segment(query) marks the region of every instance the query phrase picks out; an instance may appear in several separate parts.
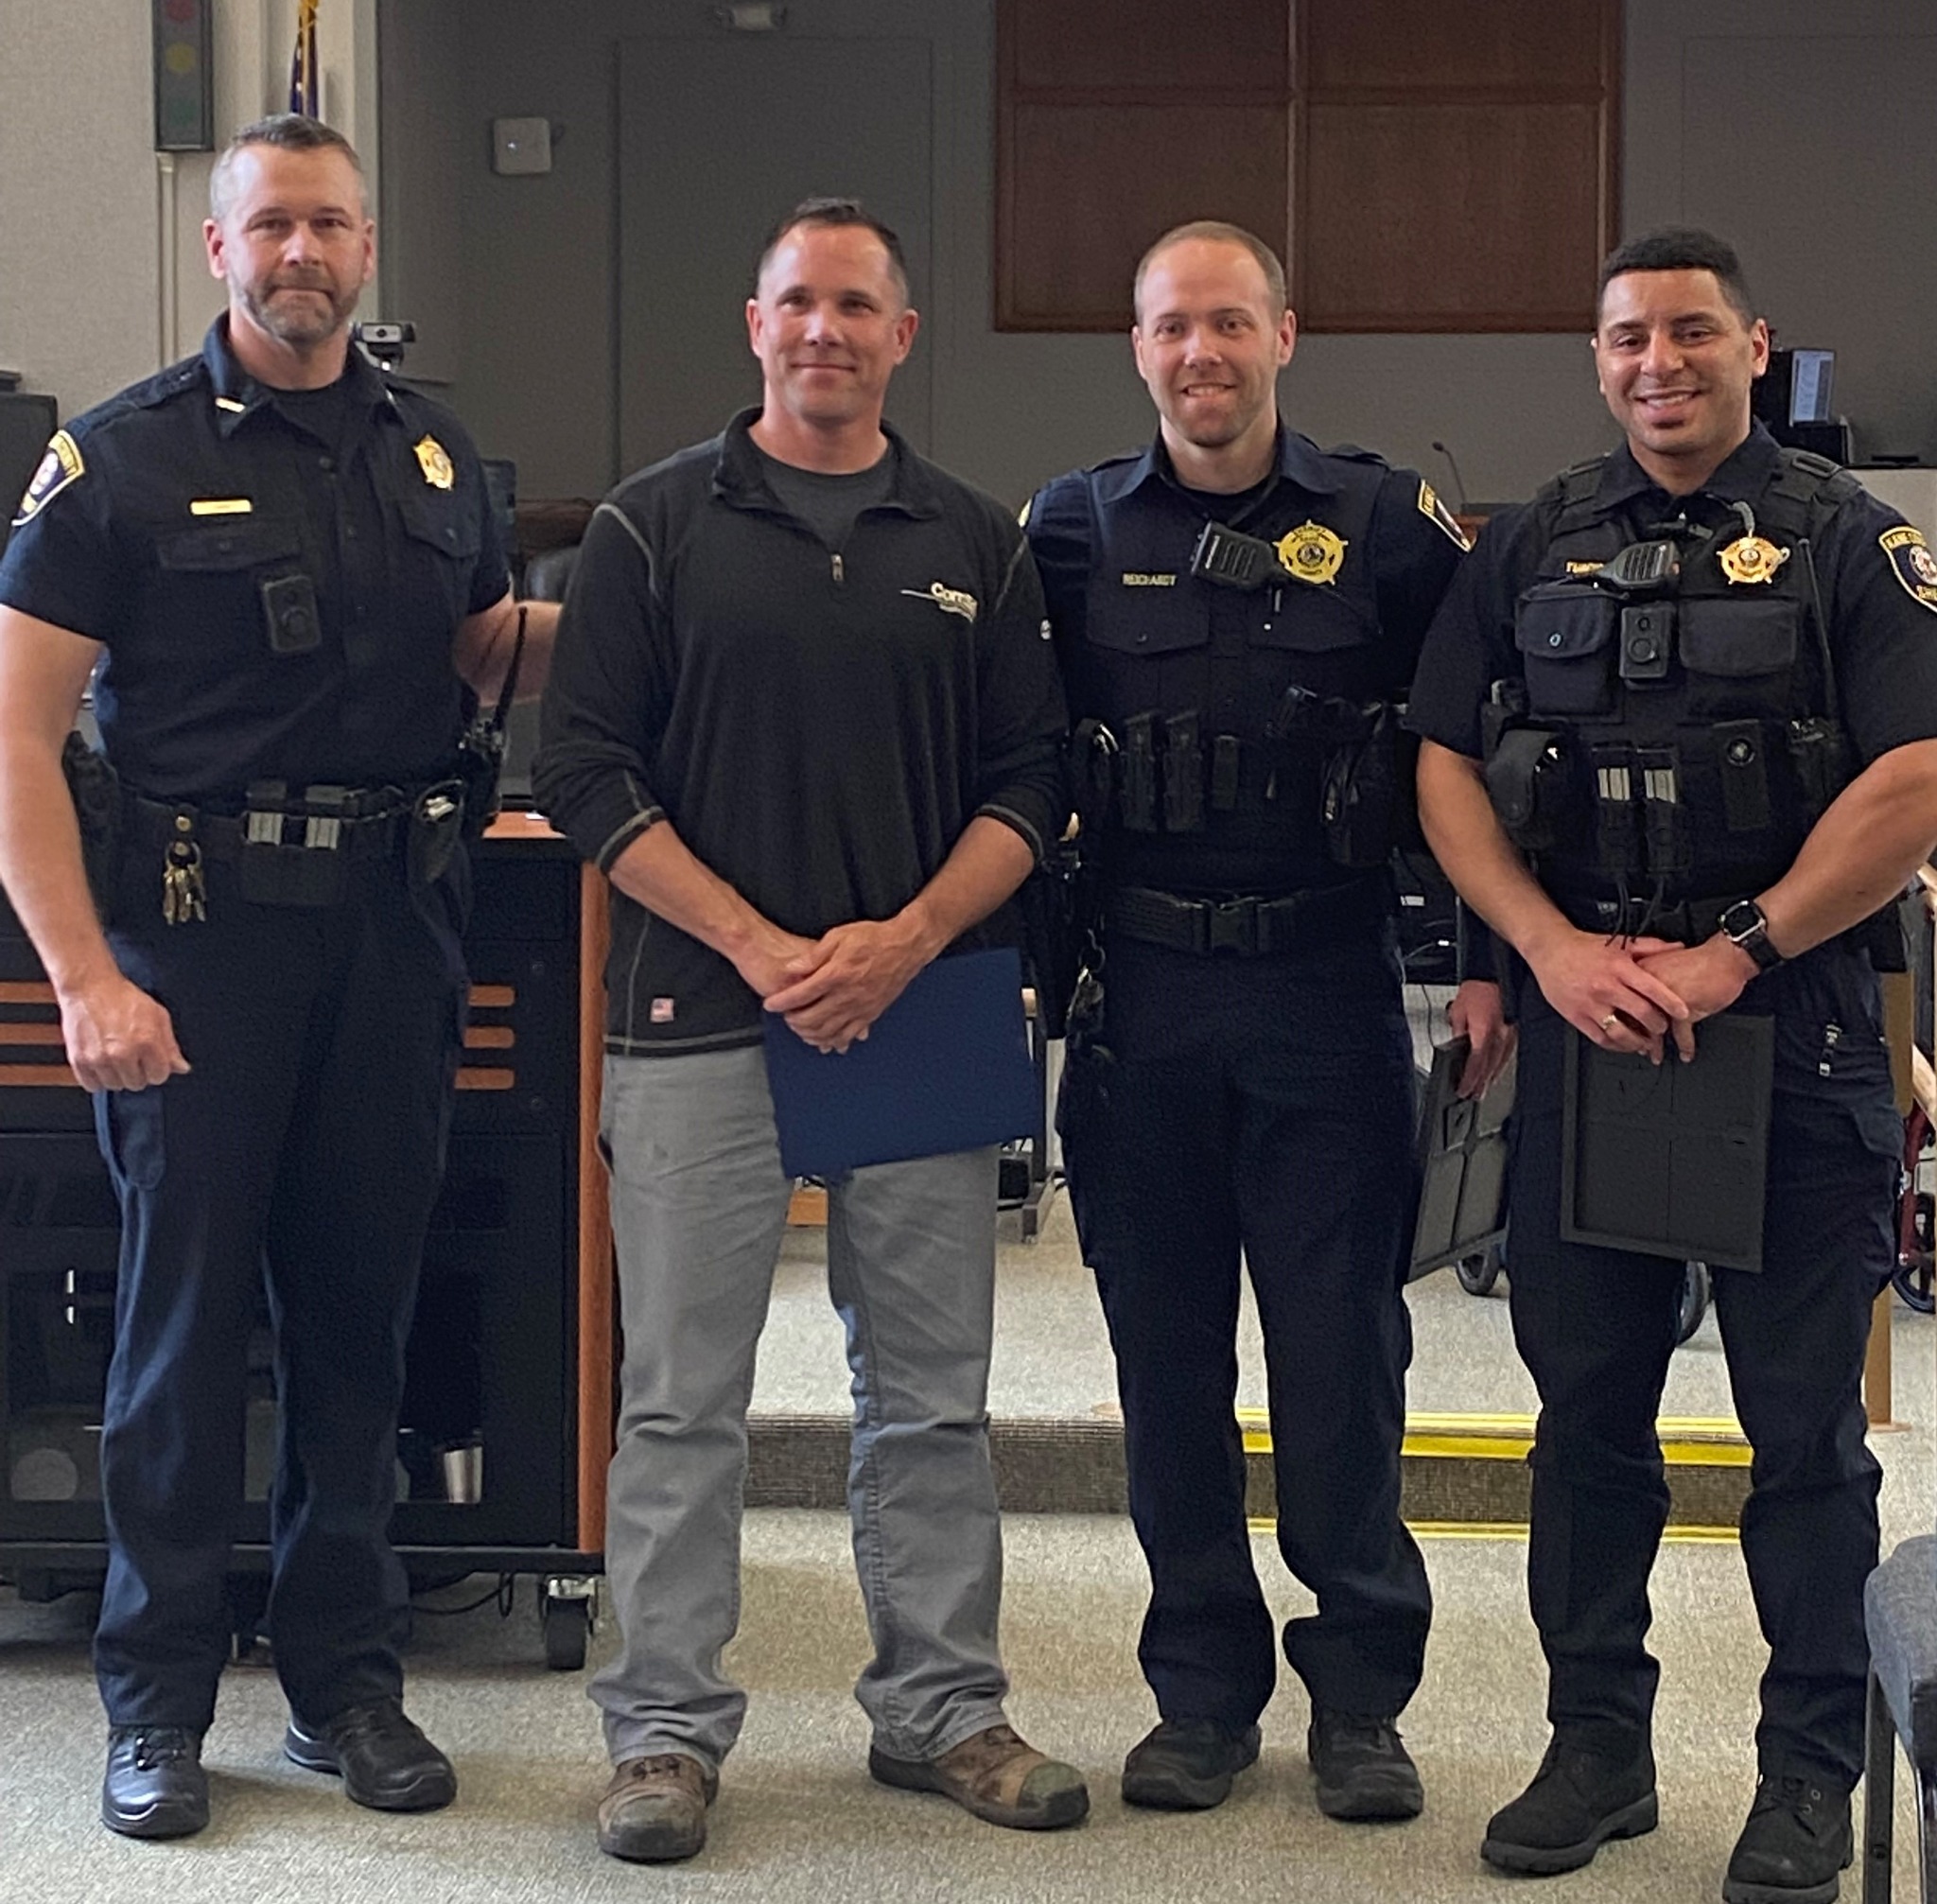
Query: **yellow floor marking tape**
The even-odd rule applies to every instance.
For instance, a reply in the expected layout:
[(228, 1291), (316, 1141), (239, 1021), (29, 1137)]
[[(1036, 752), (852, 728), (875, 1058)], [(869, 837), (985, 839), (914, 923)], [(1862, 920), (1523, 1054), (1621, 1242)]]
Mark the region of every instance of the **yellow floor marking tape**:
[[(1525, 1415), (1440, 1414), (1409, 1414), (1402, 1452), (1416, 1458), (1521, 1461), (1533, 1441), (1534, 1417)], [(1656, 1424), (1666, 1461), (1671, 1465), (1749, 1467), (1753, 1457), (1738, 1423), (1730, 1418), (1664, 1417)], [(1270, 1454), (1273, 1446), (1265, 1409), (1243, 1407), (1237, 1411), (1246, 1454)]]
[[(1505, 1540), (1526, 1543), (1529, 1528), (1523, 1523), (1407, 1522), (1408, 1529), (1418, 1538), (1424, 1540)], [(1669, 1524), (1662, 1538), (1667, 1544), (1739, 1546), (1739, 1531), (1733, 1528)], [(1249, 1517), (1247, 1524), (1251, 1533), (1269, 1536), (1275, 1532), (1275, 1522), (1265, 1517)]]

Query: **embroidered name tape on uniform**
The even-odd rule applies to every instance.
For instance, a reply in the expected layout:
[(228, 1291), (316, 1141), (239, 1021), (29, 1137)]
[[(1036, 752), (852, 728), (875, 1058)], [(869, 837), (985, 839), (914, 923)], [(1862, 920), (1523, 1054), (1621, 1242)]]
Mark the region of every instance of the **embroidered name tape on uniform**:
[(930, 602), (947, 613), (958, 616), (973, 624), (977, 617), (978, 605), (976, 598), (968, 592), (951, 588), (937, 581), (930, 585), (928, 590), (903, 589), (900, 594), (909, 598)]
[(1471, 549), (1471, 542), (1454, 516), (1429, 483), (1422, 479), (1417, 503), (1419, 510), (1444, 532), (1463, 551)]
[(1921, 531), (1906, 525), (1885, 532), (1878, 539), (1898, 580), (1912, 597), (1933, 612), (1937, 612), (1937, 556), (1933, 556)]
[(57, 432), (50, 442), (33, 475), (11, 520), (11, 527), (19, 528), (43, 510), (52, 498), (84, 475), (85, 464), (78, 446), (65, 429)]
[(455, 475), (454, 466), (448, 453), (433, 437), (427, 435), (414, 445), (414, 451), (426, 482), (442, 490), (449, 490), (453, 487)]
[(1298, 579), (1316, 585), (1333, 583), (1341, 566), (1349, 543), (1331, 529), (1309, 520), (1284, 534), (1275, 546), (1277, 555), (1287, 570)]

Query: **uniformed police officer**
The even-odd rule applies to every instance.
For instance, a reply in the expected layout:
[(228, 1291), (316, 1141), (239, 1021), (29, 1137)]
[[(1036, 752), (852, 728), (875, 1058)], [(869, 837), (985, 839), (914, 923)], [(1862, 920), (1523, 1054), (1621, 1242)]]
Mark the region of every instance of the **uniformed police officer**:
[(1544, 1874), (1585, 1864), (1604, 1841), (1651, 1830), (1658, 1808), (1649, 1729), (1659, 1668), (1647, 1651), (1648, 1579), (1669, 1504), (1654, 1422), (1674, 1337), (1679, 1261), (1560, 1240), (1561, 1089), (1568, 1039), (1672, 1061), (1700, 1048), (1701, 1022), (1721, 1011), (1773, 1018), (1774, 1090), (1761, 1271), (1716, 1268), (1715, 1297), (1739, 1418), (1755, 1453), (1741, 1540), (1771, 1662), (1761, 1684), (1757, 1791), (1722, 1886), (1731, 1904), (1830, 1900), (1852, 1852), (1848, 1795), (1861, 1760), (1866, 1655), (1860, 1592), (1876, 1555), (1878, 1467), (1865, 1447), (1860, 1376), (1872, 1300), (1892, 1267), (1898, 1144), (1867, 920), (1893, 899), (1937, 838), (1937, 572), (1919, 534), (1823, 460), (1781, 449), (1751, 416), (1750, 391), (1770, 352), (1733, 250), (1708, 233), (1671, 229), (1631, 241), (1603, 266), (1594, 346), (1600, 388), (1627, 443), (1491, 522), (1432, 630), (1412, 699), (1425, 830), (1458, 888), (1526, 961), (1511, 1185), (1512, 1316), (1543, 1404), (1533, 1461), (1529, 1595), (1548, 1663), (1552, 1743), (1530, 1787), (1491, 1821), (1482, 1855), (1502, 1868)]
[[(269, 1624), (291, 1713), (287, 1753), (380, 1809), (430, 1809), (455, 1795), (453, 1769), (399, 1705), (407, 1581), (387, 1542), (402, 1362), (426, 1226), (438, 1186), (465, 997), (460, 746), (470, 690), (492, 691), (518, 643), (505, 567), (476, 453), (450, 413), (387, 382), (348, 340), (349, 316), (375, 266), (360, 165), (339, 133), (290, 115), (247, 127), (216, 162), (205, 249), (230, 301), (199, 355), (109, 400), (57, 435), (23, 503), (0, 578), (0, 874), (53, 983), (70, 1065), (95, 1095), (98, 1134), (122, 1205), (123, 1242), (100, 1454), (110, 1555), (95, 1655), (111, 1733), (101, 1816), (115, 1832), (179, 1837), (208, 1821), (201, 1747), (229, 1642), (223, 1582), (242, 1494), (245, 1352), (266, 1276), (280, 1413)], [(96, 713), (114, 794), (98, 763), (79, 762), (92, 822), (87, 873), (61, 749), (97, 661)], [(553, 617), (534, 609), (525, 667), (535, 687)]]
[[(1296, 339), (1281, 263), (1254, 235), (1206, 221), (1171, 230), (1147, 252), (1136, 275), (1133, 355), (1160, 416), (1154, 445), (1049, 483), (1027, 513), (1073, 720), (1100, 725), (1077, 767), (1088, 787), (1108, 759), (1111, 798), (1087, 816), (1105, 847), (1102, 1005), (1073, 1027), (1059, 1114), (1075, 1217), (1108, 1318), (1125, 1415), (1131, 1510), (1153, 1581), (1139, 1653), (1162, 1721), (1127, 1755), (1123, 1796), (1164, 1809), (1214, 1807), (1259, 1751), (1258, 1719), (1275, 1686), (1275, 1633), (1251, 1562), (1235, 1400), (1240, 1253), (1248, 1266), (1265, 1336), (1282, 1554), (1319, 1606), (1284, 1629), (1284, 1652), (1312, 1695), (1309, 1748), (1320, 1807), (1339, 1819), (1410, 1817), (1422, 1808), (1422, 1783), (1394, 1724), (1420, 1678), (1431, 1607), (1427, 1575), (1397, 1511), (1409, 1325), (1401, 1287), (1413, 1217), (1412, 1062), (1394, 949), (1390, 858), (1402, 801), (1393, 731), (1422, 637), (1465, 543), (1421, 477), (1354, 449), (1326, 453), (1280, 424), (1275, 383)], [(1466, 1085), (1478, 1089), (1506, 1057), (1496, 987), (1463, 987), (1453, 1013), (1478, 1047)]]

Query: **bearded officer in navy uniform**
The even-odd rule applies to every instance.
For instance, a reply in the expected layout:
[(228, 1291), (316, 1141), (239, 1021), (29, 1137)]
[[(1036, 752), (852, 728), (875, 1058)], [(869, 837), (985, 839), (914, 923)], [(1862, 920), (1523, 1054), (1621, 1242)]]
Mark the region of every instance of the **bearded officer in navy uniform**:
[[(288, 114), (246, 127), (215, 163), (205, 245), (230, 301), (199, 354), (85, 413), (57, 436), (25, 499), (0, 571), (0, 872), (51, 981), (74, 1075), (89, 1090), (123, 1218), (115, 1327), (100, 1447), (109, 1560), (94, 1659), (111, 1729), (101, 1817), (129, 1837), (182, 1837), (208, 1822), (201, 1748), (231, 1636), (223, 1586), (242, 1497), (246, 1354), (264, 1282), (274, 1336), (280, 1440), (270, 1504), (270, 1634), (291, 1711), (286, 1751), (378, 1809), (433, 1809), (455, 1795), (453, 1767), (400, 1707), (408, 1581), (388, 1542), (402, 1366), (426, 1229), (438, 1190), (467, 987), (461, 938), (469, 889), (460, 831), (489, 803), (483, 784), (462, 784), (465, 720), (523, 646), (525, 686), (539, 686), (556, 610), (532, 605), (524, 645), (477, 452), (450, 412), (389, 382), (349, 341), (350, 315), (375, 262), (360, 164), (339, 132)], [(62, 749), (92, 673), (105, 761), (79, 761), (95, 852), (86, 872)]]

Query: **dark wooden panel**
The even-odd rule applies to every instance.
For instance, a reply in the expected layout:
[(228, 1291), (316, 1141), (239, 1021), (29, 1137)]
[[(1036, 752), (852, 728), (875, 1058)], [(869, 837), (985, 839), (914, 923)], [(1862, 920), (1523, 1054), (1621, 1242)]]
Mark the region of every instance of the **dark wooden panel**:
[(1611, 14), (1618, 24), (1619, 0), (1382, 0), (1374, 7), (1358, 0), (1302, 0), (1306, 32), (1303, 87), (1311, 95), (1363, 89), (1447, 89), (1529, 88), (1546, 93), (1574, 88), (1598, 89), (1605, 82), (1604, 61), (1619, 44), (1603, 30)]
[(1284, 0), (1219, 0), (1211, 31), (1204, 11), (1167, 0), (1002, 0), (997, 23), (1007, 74), (1023, 89), (1065, 92), (1102, 89), (1199, 90), (1225, 97), (1262, 91), (1283, 94), (1289, 80), (1289, 10)]
[(1524, 105), (1432, 103), (1407, 107), (1311, 107), (1292, 300), (1309, 328), (1338, 330), (1591, 330), (1594, 285), (1599, 260), (1612, 241), (1603, 204), (1603, 114), (1587, 104)]
[(1038, 330), (1126, 328), (1131, 321), (1131, 277), (1138, 257), (1169, 226), (1196, 218), (1230, 218), (1274, 241), (1287, 224), (1287, 113), (1280, 106), (1052, 105), (1016, 102), (1004, 117), (1000, 229), (997, 327)]

